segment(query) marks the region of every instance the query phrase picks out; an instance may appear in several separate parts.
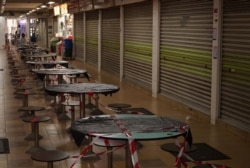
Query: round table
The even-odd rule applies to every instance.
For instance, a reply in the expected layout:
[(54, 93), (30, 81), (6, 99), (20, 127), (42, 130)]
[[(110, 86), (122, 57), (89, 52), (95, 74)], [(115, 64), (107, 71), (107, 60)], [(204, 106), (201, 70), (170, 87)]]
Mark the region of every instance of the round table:
[(45, 76), (48, 75), (58, 75), (58, 83), (61, 84), (62, 84), (63, 75), (79, 75), (83, 74), (89, 81), (89, 77), (90, 79), (88, 72), (87, 74), (87, 70), (81, 69), (73, 69), (63, 68), (61, 69), (32, 69), (33, 72), (36, 73), (41, 80), (44, 80)]
[(55, 96), (62, 93), (74, 94), (78, 94), (80, 98), (80, 117), (85, 117), (85, 94), (98, 94), (111, 95), (116, 92), (119, 91), (120, 88), (117, 86), (109, 84), (95, 83), (76, 83), (72, 84), (63, 84), (51, 86), (47, 86), (45, 89), (46, 93), (47, 93), (52, 96)]
[[(191, 133), (187, 124), (183, 122), (167, 117), (162, 117), (154, 115), (144, 115), (122, 114), (117, 114), (113, 115), (105, 115), (93, 116), (80, 119), (72, 122), (71, 127), (71, 134), (74, 139), (76, 144), (80, 146), (82, 142), (86, 135), (91, 136), (104, 138), (108, 139), (119, 140), (127, 140), (126, 161), (126, 167), (131, 167), (131, 162), (129, 152), (130, 145), (129, 141), (132, 140), (138, 141), (155, 140), (164, 139), (175, 138), (179, 136), (185, 136), (189, 144), (192, 144), (192, 137)], [(96, 140), (94, 138), (93, 142)]]
[(26, 64), (35, 66), (35, 69), (40, 69), (41, 67), (46, 68), (53, 68), (57, 65), (60, 65), (64, 67), (68, 68), (69, 61), (68, 63), (68, 61), (58, 60), (60, 61), (55, 60), (57, 61), (26, 61)]
[(51, 58), (52, 60), (56, 60), (57, 56), (57, 54), (34, 54), (30, 55), (24, 55), (22, 56), (26, 59), (25, 60), (29, 59), (27, 60), (47, 60), (47, 58)]

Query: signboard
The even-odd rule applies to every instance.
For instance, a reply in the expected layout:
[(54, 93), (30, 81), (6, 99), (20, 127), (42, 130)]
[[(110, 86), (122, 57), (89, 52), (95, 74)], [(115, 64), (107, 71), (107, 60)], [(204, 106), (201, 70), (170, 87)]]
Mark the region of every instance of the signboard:
[(68, 14), (68, 8), (67, 3), (62, 4), (60, 5), (61, 13), (62, 14)]
[(79, 7), (80, 11), (94, 10), (92, 9), (94, 9), (93, 6), (92, 0), (79, 0)]
[(67, 2), (68, 12), (69, 13), (71, 14), (79, 12), (79, 4), (78, 0), (70, 0)]
[(115, 0), (115, 4), (116, 6), (128, 4), (135, 3), (145, 1), (147, 0)]
[(111, 7), (114, 6), (114, 1), (112, 0), (93, 0), (94, 5), (94, 9), (105, 8)]
[(60, 6), (56, 6), (53, 8), (54, 12), (54, 16), (56, 16), (60, 15)]

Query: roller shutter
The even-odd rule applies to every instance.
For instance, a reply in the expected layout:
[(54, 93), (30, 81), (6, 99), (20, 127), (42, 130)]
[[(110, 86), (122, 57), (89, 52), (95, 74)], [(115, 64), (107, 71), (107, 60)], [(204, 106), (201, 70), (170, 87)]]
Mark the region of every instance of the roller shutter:
[(92, 11), (86, 12), (86, 62), (95, 65), (99, 64), (98, 63), (98, 14), (99, 14), (97, 9), (96, 11)]
[(79, 13), (75, 13), (74, 16), (74, 46), (73, 44), (74, 50), (74, 56), (79, 59), (82, 60), (83, 60), (84, 46), (84, 28), (83, 23), (84, 25), (83, 20), (83, 13), (81, 12)]
[(250, 66), (250, 49), (249, 51), (250, 43), (250, 1), (237, 0), (225, 0), (223, 8), (223, 21), (222, 54), (222, 67), (221, 90), (221, 113), (220, 117), (224, 120), (236, 126), (246, 130), (250, 133)]
[(101, 69), (105, 70), (109, 72), (114, 73), (117, 75), (119, 74), (120, 66), (120, 16), (120, 12), (119, 8), (113, 8), (111, 9), (103, 10), (102, 17), (102, 58)]
[(130, 5), (124, 6), (124, 78), (131, 80), (141, 86), (146, 88), (151, 89), (152, 77), (152, 1), (149, 2)]
[(58, 17), (56, 16), (54, 17), (53, 18), (53, 34), (55, 35), (58, 31)]
[(41, 25), (40, 30), (42, 35), (43, 34), (46, 36), (40, 36), (41, 44), (42, 42), (43, 46), (47, 46), (47, 33), (48, 35), (47, 30), (47, 24), (46, 26), (47, 22), (47, 19), (43, 18), (45, 19), (41, 19), (41, 23), (40, 27)]
[(160, 93), (165, 96), (169, 97), (189, 106), (190, 107), (205, 113), (210, 113), (211, 81), (211, 69), (212, 45), (213, 1), (211, 0), (162, 0), (161, 3), (160, 49)]

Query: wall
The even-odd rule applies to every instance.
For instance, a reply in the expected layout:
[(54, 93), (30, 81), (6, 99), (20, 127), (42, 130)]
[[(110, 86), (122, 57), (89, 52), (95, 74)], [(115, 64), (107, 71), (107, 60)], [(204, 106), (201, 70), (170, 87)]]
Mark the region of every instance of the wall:
[[(5, 33), (7, 32), (6, 27), (6, 22), (5, 17), (0, 17), (0, 35), (1, 39), (5, 39)], [(0, 46), (6, 45), (5, 44), (5, 40), (0, 40)]]

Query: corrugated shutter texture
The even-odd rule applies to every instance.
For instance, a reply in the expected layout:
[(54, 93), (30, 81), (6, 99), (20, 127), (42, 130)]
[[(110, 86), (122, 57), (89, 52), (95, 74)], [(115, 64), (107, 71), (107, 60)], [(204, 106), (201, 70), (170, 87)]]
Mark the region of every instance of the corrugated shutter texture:
[(211, 0), (178, 0), (180, 1), (172, 0), (167, 0), (161, 1), (161, 14), (160, 57), (160, 92), (164, 95), (186, 104), (192, 108), (199, 110), (205, 113), (210, 113), (211, 81), (211, 71), (212, 43), (213, 1)]
[(250, 1), (240, 0), (237, 1), (233, 0), (224, 0), (223, 18), (223, 22), (222, 55), (222, 70), (221, 93), (221, 118), (226, 121), (227, 121), (236, 126), (244, 129), (250, 132), (250, 66), (250, 5)]
[(96, 65), (98, 64), (98, 16), (99, 12), (97, 9), (96, 11), (92, 11), (86, 12), (86, 62)]
[(47, 46), (47, 26), (46, 25), (47, 19), (42, 19), (41, 22), (41, 34), (46, 34), (46, 36), (39, 36), (42, 38), (40, 39), (43, 45), (43, 46)]
[(104, 10), (102, 16), (102, 62), (101, 67), (102, 69), (118, 75), (120, 70), (120, 12), (119, 8), (111, 8), (113, 9)]
[(135, 82), (141, 86), (146, 88), (151, 89), (152, 77), (152, 1), (145, 3), (137, 3), (139, 4), (125, 6), (124, 11), (124, 77)]
[(82, 60), (83, 60), (84, 46), (83, 47), (84, 39), (84, 34), (83, 17), (83, 13), (81, 12), (79, 13), (75, 13), (74, 16), (74, 46), (73, 44), (74, 50), (74, 56), (79, 59)]
[(53, 34), (55, 35), (58, 31), (58, 17), (56, 16), (54, 17), (53, 18)]

